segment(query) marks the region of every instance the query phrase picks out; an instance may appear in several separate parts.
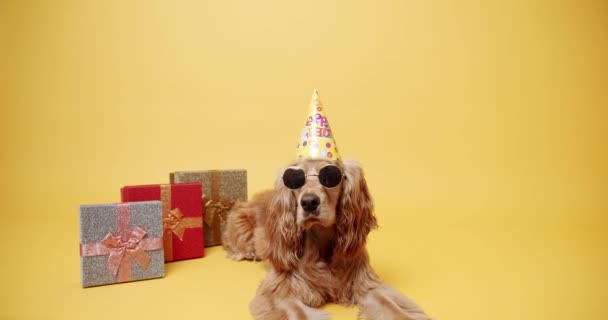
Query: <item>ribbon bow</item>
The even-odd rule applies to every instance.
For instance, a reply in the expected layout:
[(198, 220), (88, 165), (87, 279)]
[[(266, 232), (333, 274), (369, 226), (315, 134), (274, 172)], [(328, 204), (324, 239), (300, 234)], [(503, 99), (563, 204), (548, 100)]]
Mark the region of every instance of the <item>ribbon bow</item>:
[(163, 216), (163, 226), (164, 230), (170, 229), (182, 242), (186, 227), (183, 223), (183, 214), (179, 208), (171, 209), (166, 216)]
[(229, 210), (230, 210), (234, 203), (226, 199), (218, 201), (209, 200), (205, 197), (203, 197), (203, 201), (205, 209), (205, 213), (204, 218), (206, 225), (213, 226), (214, 219), (218, 218), (224, 221)]
[(101, 242), (101, 244), (109, 249), (109, 257), (107, 263), (107, 268), (113, 276), (116, 276), (121, 268), (124, 267), (130, 268), (130, 263), (131, 259), (135, 260), (144, 270), (147, 269), (151, 259), (149, 255), (145, 253), (141, 240), (142, 240), (146, 233), (143, 229), (136, 226), (124, 241), (121, 236), (115, 236), (109, 232)]

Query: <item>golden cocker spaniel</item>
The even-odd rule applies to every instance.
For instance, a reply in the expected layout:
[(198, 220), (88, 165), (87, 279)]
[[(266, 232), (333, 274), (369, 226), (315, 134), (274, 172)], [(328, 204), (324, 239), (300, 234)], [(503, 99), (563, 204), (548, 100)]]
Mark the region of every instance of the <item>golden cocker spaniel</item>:
[(365, 246), (368, 233), (378, 226), (373, 211), (373, 203), (361, 167), (355, 161), (301, 160), (285, 169), (277, 180), (275, 189), (257, 195), (249, 202), (236, 204), (228, 216), (226, 229), (223, 235), (223, 244), (228, 256), (236, 260), (265, 260), (269, 266), (269, 270), (249, 308), (255, 319), (329, 319), (329, 315), (318, 308), (327, 303), (359, 306), (361, 319), (431, 319), (414, 302), (380, 280), (371, 267)]

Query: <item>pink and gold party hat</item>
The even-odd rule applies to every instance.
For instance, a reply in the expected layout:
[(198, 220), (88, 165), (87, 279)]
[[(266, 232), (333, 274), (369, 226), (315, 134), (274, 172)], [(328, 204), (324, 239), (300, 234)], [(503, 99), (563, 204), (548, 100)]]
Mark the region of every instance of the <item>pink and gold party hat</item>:
[(305, 126), (301, 134), (299, 142), (297, 146), (297, 159), (316, 159), (341, 160), (334, 138), (333, 133), (331, 129), (322, 104), (319, 98), (316, 88), (313, 93), (312, 100), (310, 104), (310, 108)]

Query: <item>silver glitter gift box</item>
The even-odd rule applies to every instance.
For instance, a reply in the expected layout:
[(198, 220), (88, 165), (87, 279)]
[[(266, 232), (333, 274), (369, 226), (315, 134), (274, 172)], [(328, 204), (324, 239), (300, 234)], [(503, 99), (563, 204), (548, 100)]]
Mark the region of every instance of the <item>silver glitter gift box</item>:
[(161, 204), (160, 200), (115, 204), (80, 205), (79, 213), (80, 233), (81, 279), (83, 287), (86, 287), (164, 277), (163, 226)]
[(204, 241), (205, 247), (221, 245), (222, 243), (221, 237), (225, 226), (227, 215), (234, 204), (238, 201), (247, 201), (247, 171), (242, 169), (238, 170), (214, 170), (192, 171), (179, 171), (170, 174), (171, 183), (192, 183), (197, 182), (202, 184), (202, 191), (203, 197), (202, 202), (204, 209), (203, 217), (204, 225)]

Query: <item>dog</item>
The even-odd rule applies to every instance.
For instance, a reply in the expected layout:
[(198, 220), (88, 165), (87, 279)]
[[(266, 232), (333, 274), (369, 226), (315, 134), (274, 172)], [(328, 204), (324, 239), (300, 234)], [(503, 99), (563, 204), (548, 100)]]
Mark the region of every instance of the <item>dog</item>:
[(329, 315), (318, 308), (328, 303), (335, 303), (349, 306), (358, 305), (361, 319), (405, 319), (426, 320), (431, 319), (417, 304), (380, 280), (371, 267), (365, 246), (368, 233), (377, 227), (377, 220), (373, 213), (373, 202), (362, 170), (356, 161), (315, 160), (304, 159), (293, 163), (282, 171), (273, 190), (256, 195), (251, 201), (235, 204), (228, 216), (223, 237), (223, 246), (229, 257), (235, 260), (265, 260), (270, 270), (259, 288), (249, 307), (254, 319), (274, 320), (293, 319), (329, 319)]

